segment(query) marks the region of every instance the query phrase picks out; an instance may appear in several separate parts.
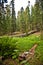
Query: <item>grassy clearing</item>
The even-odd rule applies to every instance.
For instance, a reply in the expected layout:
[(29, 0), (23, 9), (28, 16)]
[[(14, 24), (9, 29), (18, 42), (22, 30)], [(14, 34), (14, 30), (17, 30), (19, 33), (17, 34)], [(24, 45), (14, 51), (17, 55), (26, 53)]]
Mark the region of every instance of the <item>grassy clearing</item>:
[(30, 36), (22, 38), (18, 38), (17, 46), (20, 51), (26, 51), (30, 49), (34, 44), (38, 44), (42, 41), (40, 41), (40, 37), (38, 36), (33, 35), (31, 36)]
[[(37, 64), (38, 65), (42, 65), (43, 63), (43, 40), (40, 39), (40, 35), (36, 35), (35, 34), (31, 35), (27, 37), (22, 37), (24, 38), (20, 37), (11, 37), (13, 38), (9, 37), (10, 38), (8, 42), (8, 39), (6, 42), (5, 39), (6, 41), (6, 36), (2, 37), (2, 38), (0, 38), (0, 47), (2, 50), (1, 44), (4, 45), (5, 44), (9, 44), (7, 45), (6, 45), (2, 48), (4, 48), (5, 52), (6, 52), (6, 46), (9, 48), (9, 51), (7, 49), (7, 53), (8, 52), (10, 52), (12, 56), (12, 54), (15, 54), (15, 53), (13, 50), (15, 50), (15, 45), (16, 43), (16, 47), (17, 49), (20, 53), (24, 51), (28, 51), (34, 44), (38, 44), (38, 46), (35, 51), (35, 55), (34, 60), (33, 58), (30, 62), (30, 65), (33, 65), (31, 64), (36, 65)], [(16, 54), (17, 56), (18, 54), (18, 52), (16, 52)], [(3, 38), (3, 42), (1, 40)], [(14, 58), (15, 55), (12, 57)], [(29, 63), (25, 64), (27, 65)], [(0, 53), (1, 55), (1, 51)], [(10, 49), (11, 48), (13, 49)], [(3, 52), (4, 52), (4, 51), (3, 50)], [(6, 54), (6, 53), (5, 53), (5, 54)]]
[[(24, 37), (24, 38), (14, 38), (18, 40), (16, 43), (17, 43), (17, 47), (19, 49), (19, 51), (23, 52), (23, 51), (28, 51), (35, 44), (39, 45), (37, 47), (35, 51), (35, 58), (32, 61), (34, 61), (34, 62), (30, 62), (33, 63), (33, 65), (38, 64), (39, 65), (43, 63), (43, 40), (40, 39), (40, 35), (37, 36), (37, 35), (34, 35), (34, 34), (27, 37)], [(31, 65), (32, 65), (32, 64)]]

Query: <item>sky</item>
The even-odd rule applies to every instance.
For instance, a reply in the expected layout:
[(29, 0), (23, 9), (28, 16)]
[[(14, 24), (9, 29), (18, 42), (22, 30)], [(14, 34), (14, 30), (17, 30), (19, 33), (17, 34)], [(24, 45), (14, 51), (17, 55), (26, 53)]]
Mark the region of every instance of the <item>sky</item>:
[[(28, 2), (29, 0), (15, 0), (15, 6), (16, 16), (17, 14), (17, 13), (21, 8), (22, 7), (25, 9), (28, 4)], [(35, 1), (36, 0), (30, 0), (30, 7), (32, 5), (34, 5)], [(8, 4), (10, 1), (12, 0), (8, 0)]]

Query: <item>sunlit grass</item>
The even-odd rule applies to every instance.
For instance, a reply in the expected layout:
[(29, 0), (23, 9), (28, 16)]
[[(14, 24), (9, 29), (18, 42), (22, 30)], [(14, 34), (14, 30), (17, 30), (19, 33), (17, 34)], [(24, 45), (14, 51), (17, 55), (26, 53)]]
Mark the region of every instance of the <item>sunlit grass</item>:
[[(11, 46), (13, 43), (13, 47), (14, 49), (14, 44), (16, 44), (16, 48), (18, 49), (20, 53), (24, 51), (30, 51), (28, 50), (32, 48), (34, 44), (37, 44), (38, 45), (35, 51), (36, 55), (39, 56), (39, 59), (42, 63), (43, 61), (43, 40), (40, 39), (40, 35), (37, 36), (33, 34), (27, 37), (8, 37), (13, 39), (10, 39), (8, 45), (10, 42)], [(5, 40), (7, 36), (5, 36), (1, 37), (0, 39), (3, 38), (3, 39), (4, 40), (5, 37)], [(4, 42), (6, 44), (6, 41), (4, 41), (3, 42), (3, 44), (1, 40), (0, 41), (3, 45)], [(8, 42), (9, 41), (7, 41), (7, 42)], [(0, 52), (0, 54), (1, 54), (1, 53)]]

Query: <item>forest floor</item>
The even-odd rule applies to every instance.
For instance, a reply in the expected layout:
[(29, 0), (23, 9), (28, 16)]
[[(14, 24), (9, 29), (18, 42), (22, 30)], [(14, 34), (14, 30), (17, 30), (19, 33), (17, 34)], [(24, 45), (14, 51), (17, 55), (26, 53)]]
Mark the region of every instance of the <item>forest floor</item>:
[[(41, 40), (40, 36), (40, 32), (37, 32), (33, 34), (26, 37), (14, 37), (13, 35), (13, 39), (17, 40), (16, 44), (17, 42), (17, 47), (20, 52), (21, 53), (29, 51), (33, 46), (34, 49), (34, 45), (38, 44), (37, 45), (37, 48), (35, 49), (35, 53), (33, 57), (27, 62), (22, 65), (42, 65), (43, 65), (43, 40)], [(17, 58), (13, 60), (14, 59), (9, 58), (7, 59), (6, 59), (3, 61), (4, 65), (21, 65), (19, 62), (19, 59)], [(1, 64), (0, 63), (0, 65), (1, 65)]]
[[(5, 65), (19, 65), (17, 64), (22, 65), (23, 65), (24, 61), (25, 61), (25, 63), (29, 61), (31, 60), (29, 59), (32, 59), (34, 57), (35, 49), (37, 46), (37, 44), (35, 44), (28, 52), (29, 52), (31, 53), (27, 54), (28, 57), (24, 60), (23, 59), (22, 63), (19, 64), (17, 61), (10, 59), (12, 58), (8, 59), (5, 59), (3, 63)], [(25, 53), (27, 52), (25, 52), (24, 54), (24, 51), (21, 55), (21, 57), (24, 56)], [(25, 54), (25, 58), (26, 56)], [(18, 60), (20, 60), (19, 58)]]
[[(27, 62), (22, 65), (43, 65), (43, 40), (40, 39), (40, 32), (36, 32), (38, 33), (35, 33), (26, 37), (15, 37), (13, 38), (17, 40), (17, 45), (18, 49), (20, 52), (21, 53), (29, 51), (32, 47), (35, 48), (33, 47), (36, 43), (38, 45), (35, 51), (35, 53), (33, 57), (34, 58), (32, 58)], [(19, 62), (18, 58), (15, 60), (13, 60), (9, 58), (9, 59), (4, 60), (3, 64), (4, 63), (6, 65), (21, 65)]]

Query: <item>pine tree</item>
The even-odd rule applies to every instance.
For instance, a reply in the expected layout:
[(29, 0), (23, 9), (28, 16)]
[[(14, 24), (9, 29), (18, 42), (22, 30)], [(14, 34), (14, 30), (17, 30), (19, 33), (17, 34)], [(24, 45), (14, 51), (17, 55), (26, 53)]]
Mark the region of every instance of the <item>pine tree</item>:
[(15, 32), (16, 30), (16, 20), (15, 11), (14, 4), (14, 0), (11, 1), (12, 7), (12, 32)]
[(25, 10), (25, 14), (24, 17), (26, 25), (26, 32), (27, 34), (30, 29), (30, 11), (28, 5)]
[[(41, 10), (39, 5), (39, 2), (36, 2), (33, 9), (31, 10), (34, 11), (31, 13), (32, 17), (33, 17), (33, 22), (34, 22), (34, 29), (36, 29), (36, 30), (40, 30), (40, 23), (41, 23), (41, 14), (40, 14), (41, 13)], [(32, 14), (32, 13), (34, 13)]]
[(20, 17), (20, 28), (21, 26), (20, 30), (21, 32), (25, 32), (25, 23), (24, 18), (25, 20), (24, 15), (24, 9), (25, 8), (21, 7), (21, 11), (19, 12), (21, 12)]
[(35, 14), (34, 15), (35, 11), (34, 13), (34, 8), (35, 7), (31, 6), (31, 18), (30, 16), (31, 20), (31, 29), (34, 30), (35, 28), (35, 24), (34, 20)]
[(20, 18), (21, 12), (19, 10), (18, 13), (16, 20), (16, 31), (20, 31), (20, 23), (21, 25)]
[(10, 32), (11, 34), (11, 26), (12, 28), (11, 23), (11, 15), (10, 6), (8, 5), (6, 5), (6, 12), (5, 23), (6, 24), (5, 27), (5, 33), (9, 34)]
[(42, 17), (41, 24), (41, 38), (43, 41), (43, 0), (39, 0), (39, 3), (42, 11), (41, 15), (42, 13), (41, 19)]

